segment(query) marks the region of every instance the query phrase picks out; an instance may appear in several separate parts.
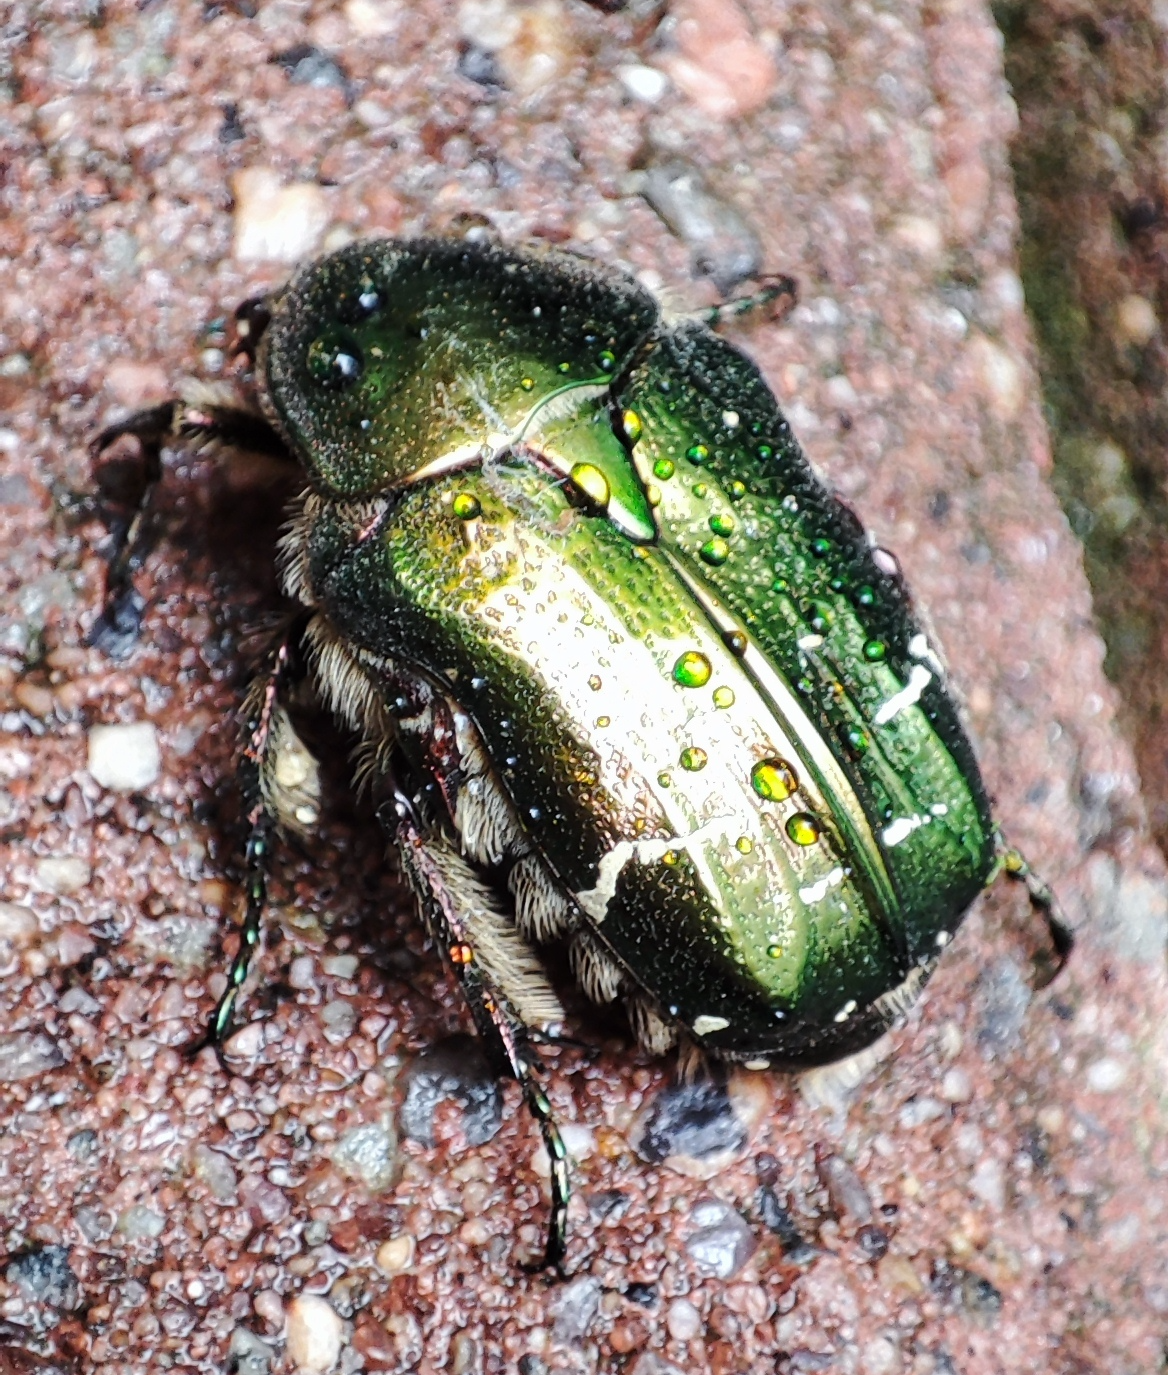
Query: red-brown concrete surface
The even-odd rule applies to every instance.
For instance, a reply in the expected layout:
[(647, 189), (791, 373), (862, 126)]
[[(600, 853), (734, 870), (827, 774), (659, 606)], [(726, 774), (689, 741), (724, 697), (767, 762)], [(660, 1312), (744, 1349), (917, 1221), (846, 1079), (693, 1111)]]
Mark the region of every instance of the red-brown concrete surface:
[[(0, 925), (3, 995), (0, 1023), (0, 1370), (358, 1370), (724, 1372), (1149, 1372), (1162, 1369), (1168, 1322), (1166, 875), (1146, 833), (1131, 754), (1117, 732), (1078, 548), (1044, 479), (1049, 464), (1015, 262), (1007, 145), (1012, 126), (997, 33), (981, 3), (683, 1), (604, 14), (575, 0), (317, 3), (58, 3), (3, 10), (0, 260)], [(282, 279), (288, 258), (363, 235), (440, 229), (483, 215), (509, 240), (541, 235), (624, 265), (684, 305), (715, 298), (698, 258), (729, 280), (735, 244), (801, 281), (801, 303), (789, 320), (744, 335), (812, 456), (901, 562), (947, 652), (1004, 826), (1056, 886), (1080, 939), (1068, 970), (1042, 993), (1027, 982), (1032, 924), (1019, 891), (1002, 885), (976, 906), (917, 1009), (858, 1088), (741, 1075), (731, 1096), (749, 1139), (730, 1159), (649, 1164), (635, 1153), (646, 1111), (672, 1074), (631, 1048), (619, 1023), (577, 1007), (571, 1029), (584, 1045), (547, 1052), (548, 1089), (576, 1159), (568, 1285), (524, 1272), (547, 1217), (535, 1132), (508, 1086), (500, 1131), (475, 1147), (454, 1104), (437, 1108), (431, 1146), (395, 1138), (410, 1059), (467, 1023), (383, 856), (376, 829), (343, 792), (343, 742), (329, 741), (336, 795), (318, 839), (279, 860), (268, 939), (226, 1073), (210, 1053), (188, 1056), (211, 1008), (240, 899), (231, 768), (248, 633), (270, 608), (278, 499), (258, 469), (218, 474), (208, 459), (172, 459), (161, 506), (162, 541), (139, 580), (150, 604), (141, 641), (118, 663), (84, 644), (102, 595), (104, 530), (75, 496), (95, 489), (86, 443), (103, 424), (181, 384), (231, 373), (217, 325), (240, 299)], [(738, 211), (706, 247), (675, 237), (642, 196), (647, 176), (680, 157), (702, 170), (714, 202)], [(115, 767), (138, 762), (150, 783), (113, 791), (93, 727), (138, 722), (141, 755), (114, 736)]]

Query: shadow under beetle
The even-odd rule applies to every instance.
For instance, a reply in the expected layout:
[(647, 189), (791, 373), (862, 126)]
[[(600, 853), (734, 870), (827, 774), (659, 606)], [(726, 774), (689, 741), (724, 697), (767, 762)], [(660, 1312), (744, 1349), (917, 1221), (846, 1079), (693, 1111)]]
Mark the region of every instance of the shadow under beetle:
[[(305, 481), (279, 545), (283, 587), (299, 611), (247, 696), (241, 779), (248, 814), (247, 905), (241, 944), (211, 1034), (223, 1040), (259, 934), (272, 841), (278, 829), (311, 829), (319, 812), (318, 770), (285, 709), (290, 687), (307, 674), (321, 700), (360, 737), (361, 761), (432, 936), (459, 980), (496, 1069), (518, 1079), (552, 1161), (552, 1205), (545, 1264), (564, 1258), (569, 1184), (566, 1155), (529, 1044), (563, 1019), (535, 947), (563, 942), (581, 989), (599, 1004), (622, 999), (639, 1042), (656, 1054), (682, 1040), (717, 1059), (792, 1069), (821, 1064), (865, 1048), (909, 1007), (974, 897), (1003, 869), (1024, 879), (1066, 954), (1051, 895), (998, 839), (980, 776), (933, 647), (913, 615), (895, 565), (812, 473), (758, 369), (702, 320), (666, 321), (652, 297), (626, 276), (565, 253), (441, 239), (357, 243), (308, 266), (269, 299), (240, 308), (246, 349), (254, 355), (263, 416), (174, 401), (105, 430), (95, 448), (134, 435), (146, 456), (148, 497), (165, 442), (223, 440), (293, 459)], [(143, 555), (138, 521), (115, 558), (98, 637), (130, 633), (140, 605), (129, 578)]]

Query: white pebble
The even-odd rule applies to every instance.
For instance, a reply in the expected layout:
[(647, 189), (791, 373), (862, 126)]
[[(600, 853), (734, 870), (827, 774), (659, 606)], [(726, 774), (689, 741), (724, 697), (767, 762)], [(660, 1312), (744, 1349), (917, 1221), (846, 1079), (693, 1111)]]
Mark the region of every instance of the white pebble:
[(1110, 1057), (1106, 1057), (1092, 1063), (1086, 1070), (1087, 1085), (1095, 1092), (1104, 1093), (1114, 1092), (1124, 1084), (1127, 1078), (1127, 1068), (1119, 1061)]
[(311, 254), (318, 246), (330, 221), (329, 199), (324, 189), (316, 183), (302, 182), (283, 187), (277, 173), (270, 167), (255, 167), (240, 170), (232, 181), (236, 202), (234, 228), (234, 256), (241, 262), (266, 261), (294, 263)]
[(653, 67), (640, 64), (625, 64), (616, 68), (616, 74), (622, 85), (630, 96), (646, 104), (655, 104), (663, 97), (669, 87), (669, 80), (665, 73)]
[(340, 1355), (343, 1332), (343, 1322), (331, 1305), (323, 1298), (313, 1295), (300, 1295), (288, 1307), (286, 1332), (287, 1355), (300, 1375), (325, 1375), (335, 1367)]
[(1005, 1206), (1005, 1180), (1001, 1164), (997, 1160), (987, 1158), (981, 1161), (973, 1172), (969, 1182), (970, 1191), (994, 1210), (999, 1211)]
[(416, 1245), (414, 1237), (408, 1233), (401, 1233), (384, 1242), (378, 1249), (376, 1256), (377, 1265), (387, 1274), (396, 1274), (409, 1268), (414, 1260)]
[(89, 730), (87, 769), (98, 784), (113, 791), (131, 792), (147, 788), (157, 780), (161, 771), (161, 755), (155, 726), (149, 722), (95, 726)]
[(973, 1089), (971, 1077), (965, 1070), (958, 1068), (952, 1068), (945, 1073), (941, 1083), (941, 1096), (945, 1101), (953, 1103), (964, 1103), (970, 1101), (973, 1095)]
[(1124, 340), (1142, 346), (1150, 342), (1157, 332), (1159, 324), (1154, 307), (1145, 297), (1137, 294), (1126, 295), (1119, 303), (1116, 312), (1119, 333)]
[(667, 1329), (672, 1338), (679, 1341), (690, 1341), (699, 1334), (702, 1326), (700, 1313), (695, 1306), (686, 1299), (678, 1298), (670, 1303), (666, 1316)]
[(59, 895), (65, 895), (77, 892), (89, 884), (92, 872), (89, 864), (79, 857), (45, 857), (37, 861), (35, 868), (37, 883), (42, 890)]
[(8, 942), (17, 947), (22, 947), (30, 944), (39, 932), (39, 924), (36, 916), (32, 909), (19, 904), (8, 902), (0, 902), (0, 939)]

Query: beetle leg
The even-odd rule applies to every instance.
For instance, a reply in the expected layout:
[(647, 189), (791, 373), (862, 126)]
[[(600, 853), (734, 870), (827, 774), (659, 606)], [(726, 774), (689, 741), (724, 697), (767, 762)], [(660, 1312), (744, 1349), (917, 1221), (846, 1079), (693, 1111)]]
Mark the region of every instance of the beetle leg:
[(459, 890), (460, 871), (465, 869), (467, 885), (475, 883), (469, 866), (440, 839), (423, 836), (421, 821), (411, 801), (400, 793), (378, 810), (379, 820), (393, 838), (431, 934), (442, 949), (466, 996), (471, 1013), (496, 1073), (517, 1079), (526, 1103), (540, 1131), (550, 1165), (551, 1213), (542, 1267), (560, 1272), (565, 1251), (570, 1184), (567, 1155), (549, 1100), (536, 1078), (526, 1023), (499, 988), (497, 979), (476, 948), (474, 923), (468, 920), (467, 902)]
[[(244, 743), (239, 768), (239, 781), (249, 828), (245, 848), (246, 906), (238, 950), (229, 969), (227, 986), (213, 1014), (208, 1031), (208, 1043), (220, 1047), (228, 1032), (236, 1003), (260, 937), (272, 848), (278, 825), (304, 826), (314, 821), (318, 788), (314, 761), (297, 739), (282, 703), (290, 687), (306, 673), (300, 646), (308, 617), (302, 615), (286, 629), (273, 652), (266, 672), (255, 679), (245, 706)], [(280, 765), (294, 754), (296, 766), (291, 770)], [(294, 774), (295, 789), (289, 789), (288, 774)]]
[(784, 275), (778, 275), (766, 279), (756, 292), (723, 302), (697, 314), (695, 318), (712, 329), (717, 329), (723, 324), (763, 310), (768, 312), (767, 318), (774, 320), (784, 319), (794, 307), (798, 298), (797, 282), (794, 278)]
[(1023, 855), (1017, 850), (1000, 843), (995, 870), (991, 878), (1004, 871), (1010, 878), (1025, 884), (1032, 907), (1041, 915), (1047, 927), (1055, 956), (1052, 969), (1043, 975), (1038, 987), (1045, 987), (1055, 978), (1065, 965), (1074, 945), (1074, 935), (1064, 916), (1053, 891), (1033, 870)]
[(136, 440), (141, 454), (142, 471), (130, 518), (117, 533), (107, 575), (106, 595), (102, 610), (89, 633), (88, 643), (117, 658), (127, 653), (140, 627), (144, 601), (131, 580), (146, 558), (153, 542), (150, 516), (162, 471), (162, 450), (170, 443), (189, 443), (197, 447), (212, 442), (269, 456), (290, 459), (286, 446), (272, 427), (256, 414), (226, 405), (198, 405), (178, 398), (137, 412), (103, 430), (91, 444), (91, 454), (97, 459), (125, 436)]

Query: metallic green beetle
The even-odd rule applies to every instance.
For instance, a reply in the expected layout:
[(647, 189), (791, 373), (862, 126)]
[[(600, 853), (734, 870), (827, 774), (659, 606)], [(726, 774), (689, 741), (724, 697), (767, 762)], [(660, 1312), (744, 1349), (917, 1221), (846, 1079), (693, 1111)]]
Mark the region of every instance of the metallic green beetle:
[[(599, 1003), (622, 998), (639, 1040), (656, 1053), (684, 1038), (717, 1058), (797, 1069), (835, 1059), (868, 1045), (909, 1005), (973, 899), (1002, 866), (1029, 877), (1020, 858), (1000, 849), (981, 779), (930, 642), (912, 615), (895, 565), (812, 473), (757, 368), (702, 322), (667, 323), (654, 300), (627, 277), (558, 251), (518, 252), (480, 241), (358, 243), (311, 265), (250, 315), (261, 400), (271, 426), (215, 408), (161, 407), (104, 433), (99, 448), (130, 432), (156, 460), (168, 434), (244, 436), (294, 457), (307, 482), (282, 540), (283, 585), (301, 612), (249, 699), (243, 782), (251, 805), (249, 906), (242, 945), (215, 1027), (223, 1035), (259, 931), (267, 859), (274, 828), (311, 826), (318, 809), (317, 773), (281, 702), (301, 661), (327, 705), (355, 730), (428, 926), (458, 975), (498, 1066), (519, 1078), (553, 1160), (553, 1214), (546, 1261), (563, 1258), (568, 1181), (565, 1155), (534, 1070), (529, 1034), (551, 1030), (563, 1015), (534, 947), (563, 941), (582, 989)], [(115, 565), (124, 610), (128, 575)]]

